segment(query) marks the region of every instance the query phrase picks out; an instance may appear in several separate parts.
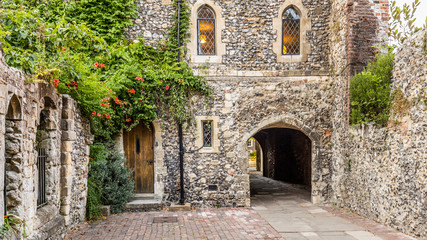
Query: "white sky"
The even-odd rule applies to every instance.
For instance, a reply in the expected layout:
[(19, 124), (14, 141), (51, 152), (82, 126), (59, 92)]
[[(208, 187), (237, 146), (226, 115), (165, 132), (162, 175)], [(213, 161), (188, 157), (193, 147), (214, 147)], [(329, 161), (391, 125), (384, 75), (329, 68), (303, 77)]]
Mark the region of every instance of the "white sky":
[[(425, 22), (425, 21), (427, 14), (427, 0), (420, 0), (420, 4), (416, 11), (416, 20), (415, 25), (418, 27), (422, 27)], [(397, 5), (400, 6), (402, 6), (406, 3), (410, 5), (414, 0), (395, 0)]]

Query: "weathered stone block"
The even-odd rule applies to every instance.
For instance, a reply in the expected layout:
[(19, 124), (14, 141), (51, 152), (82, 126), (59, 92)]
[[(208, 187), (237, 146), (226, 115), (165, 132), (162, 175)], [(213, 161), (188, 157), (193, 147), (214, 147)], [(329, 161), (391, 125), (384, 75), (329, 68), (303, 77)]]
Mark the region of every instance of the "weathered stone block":
[(71, 165), (72, 163), (72, 156), (71, 152), (62, 152), (61, 155), (61, 164), (64, 165)]
[(102, 206), (101, 208), (102, 216), (106, 217), (110, 216), (111, 211), (110, 210), (110, 206)]
[(68, 216), (70, 213), (71, 208), (70, 205), (62, 205), (60, 211), (61, 214), (65, 216)]
[(61, 122), (61, 130), (66, 131), (73, 131), (74, 129), (74, 120), (72, 119), (62, 119)]
[(62, 151), (65, 152), (71, 153), (73, 149), (73, 141), (62, 141)]
[(75, 141), (76, 139), (76, 133), (73, 131), (64, 131), (62, 134), (62, 141)]

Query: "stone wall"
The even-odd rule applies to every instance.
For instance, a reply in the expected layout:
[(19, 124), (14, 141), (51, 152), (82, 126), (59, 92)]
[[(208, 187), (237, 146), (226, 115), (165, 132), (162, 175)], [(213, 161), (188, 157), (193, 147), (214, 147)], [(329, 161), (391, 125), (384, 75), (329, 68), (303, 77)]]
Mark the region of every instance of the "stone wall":
[[(265, 71), (264, 75), (285, 75), (290, 71), (322, 71), (327, 73), (329, 69), (329, 22), (330, 6), (329, 1), (282, 0), (264, 1), (232, 1), (222, 0), (218, 1), (202, 0), (189, 0), (191, 10), (193, 15), (201, 4), (207, 4), (216, 10), (217, 19), (216, 34), (221, 35), (216, 45), (218, 53), (224, 53), (195, 63), (193, 53), (189, 51), (187, 55), (195, 69), (204, 72), (209, 72), (209, 75), (233, 75), (244, 74), (249, 71)], [(163, 0), (156, 0), (144, 1), (138, 0), (137, 4), (139, 8), (139, 17), (134, 21), (135, 25), (127, 31), (129, 38), (134, 40), (138, 37), (142, 37), (150, 44), (155, 44), (158, 40), (163, 39), (167, 36), (174, 10), (169, 1)], [(283, 6), (297, 6), (301, 5), (300, 12), (307, 14), (301, 21), (302, 25), (307, 22), (310, 30), (306, 31), (302, 38), (306, 44), (307, 55), (303, 61), (290, 61), (282, 62), (278, 61), (278, 54), (274, 50), (274, 44), (281, 42), (281, 16), (283, 12)], [(195, 36), (191, 36), (187, 46), (191, 49), (195, 48)], [(272, 26), (275, 19), (279, 19), (280, 25)], [(191, 26), (192, 29), (196, 27), (194, 21)], [(220, 61), (211, 61), (215, 58)]]
[[(331, 88), (331, 79), (326, 76), (313, 76), (309, 77), (273, 77), (269, 78), (249, 77), (212, 77), (206, 78), (214, 91), (207, 106), (204, 100), (194, 98), (195, 121), (203, 116), (211, 116), (218, 117), (217, 127), (212, 130), (218, 134), (218, 151), (201, 148), (195, 144), (200, 136), (193, 121), (184, 132), (184, 144), (186, 148), (185, 161), (185, 179), (186, 201), (196, 206), (250, 206), (247, 140), (264, 129), (285, 128), (297, 130), (312, 140), (311, 152), (312, 170), (311, 181), (313, 202), (320, 202), (327, 201), (330, 194), (331, 168), (329, 159), (331, 158), (330, 132), (331, 126), (330, 121), (333, 99)], [(166, 203), (177, 202), (179, 194), (178, 142), (176, 124), (164, 123), (162, 134), (163, 148), (165, 154), (164, 163), (167, 168), (167, 175), (163, 176), (165, 186), (164, 199)], [(210, 186), (215, 188), (210, 190)]]
[(336, 99), (341, 115), (336, 114), (334, 118), (334, 133), (333, 139), (338, 143), (334, 149), (333, 159), (335, 168), (334, 179), (334, 201), (358, 213), (407, 233), (423, 238), (427, 237), (426, 233), (427, 211), (426, 207), (427, 179), (427, 144), (425, 135), (427, 128), (427, 94), (425, 90), (427, 86), (427, 56), (426, 51), (427, 31), (424, 29), (397, 50), (394, 66), (392, 89), (393, 98), (389, 124), (387, 128), (378, 128), (373, 125), (366, 125), (358, 127), (350, 127), (343, 120), (339, 119), (345, 112), (345, 96)]
[[(1, 172), (0, 187), (2, 194), (0, 194), (0, 211), (6, 214), (15, 214), (24, 219), (27, 225), (27, 233), (30, 239), (60, 239), (67, 230), (73, 227), (85, 218), (85, 214), (89, 144), (91, 140), (89, 123), (81, 114), (74, 100), (67, 96), (59, 95), (51, 84), (37, 83), (27, 83), (24, 75), (16, 69), (7, 66), (1, 53), (0, 60), (0, 174)], [(45, 168), (45, 200), (38, 203), (39, 187), (39, 171), (37, 163), (39, 156), (44, 156)], [(3, 209), (5, 200), (7, 204), (7, 210)], [(6, 200), (3, 192), (6, 188)], [(6, 175), (6, 183), (2, 177)]]
[[(331, 136), (334, 127), (345, 128), (348, 108), (348, 75), (354, 70), (353, 64), (365, 64), (374, 55), (370, 44), (381, 42), (387, 15), (387, 1), (323, 1), (285, 0), (263, 1), (189, 0), (191, 20), (187, 59), (197, 74), (205, 75), (214, 91), (208, 108), (195, 98), (194, 107), (196, 113), (195, 124), (191, 123), (185, 133), (186, 159), (186, 192), (189, 201), (197, 205), (207, 205), (222, 201), (224, 205), (248, 206), (249, 202), (247, 162), (246, 140), (265, 128), (286, 128), (295, 129), (303, 133), (312, 141), (311, 173), (312, 196), (314, 202), (328, 201), (334, 184), (332, 172), (340, 172), (342, 164), (330, 160), (335, 158), (342, 159), (337, 149), (332, 156), (334, 141), (330, 138), (338, 139), (345, 135)], [(139, 16), (134, 20), (135, 25), (127, 30), (128, 38), (134, 40), (142, 36), (148, 44), (155, 45), (158, 40), (166, 38), (174, 10), (170, 0), (137, 1)], [(163, 144), (154, 152), (161, 152), (163, 158), (155, 161), (155, 167), (161, 162), (165, 167), (155, 180), (164, 183), (163, 198), (169, 202), (176, 202), (178, 198), (178, 139), (176, 133), (176, 123), (163, 122), (160, 140)], [(198, 8), (205, 4), (209, 5), (216, 13), (216, 34), (220, 36), (216, 42), (217, 56), (206, 57), (194, 55), (197, 34), (195, 22)], [(275, 50), (281, 41), (281, 15), (288, 6), (296, 7), (301, 17), (301, 40), (302, 56), (285, 58)], [(200, 119), (218, 119), (214, 129), (217, 144), (211, 149), (196, 150), (200, 147)], [(358, 50), (361, 38), (370, 40), (363, 48), (362, 53), (369, 56), (361, 60)], [(209, 191), (209, 185), (216, 185), (219, 191)], [(332, 118), (341, 117), (340, 121), (333, 122)], [(264, 152), (266, 159), (270, 153)], [(306, 175), (305, 182), (309, 181)]]

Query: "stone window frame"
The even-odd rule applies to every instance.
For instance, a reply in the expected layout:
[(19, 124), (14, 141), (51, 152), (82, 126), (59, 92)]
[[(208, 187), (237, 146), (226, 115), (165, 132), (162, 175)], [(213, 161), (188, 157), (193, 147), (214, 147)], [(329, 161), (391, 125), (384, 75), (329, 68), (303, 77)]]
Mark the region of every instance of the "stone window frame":
[[(308, 10), (303, 5), (301, 0), (288, 0), (279, 8), (277, 17), (273, 18), (273, 29), (277, 30), (277, 36), (276, 40), (273, 44), (273, 52), (276, 54), (278, 63), (285, 63), (302, 62), (307, 60), (308, 56), (311, 52), (311, 45), (307, 39), (307, 32), (311, 30), (311, 20), (308, 16)], [(282, 18), (283, 14), (288, 8), (292, 8), (299, 14), (300, 18), (300, 51), (299, 55), (282, 55), (282, 36), (283, 35)]]
[[(196, 121), (197, 134), (196, 143), (195, 141), (196, 147), (200, 150), (197, 152), (202, 153), (219, 153), (219, 147), (220, 143), (218, 135), (219, 135), (219, 129), (218, 125), (219, 121), (219, 116), (197, 116), (195, 117)], [(203, 122), (207, 122), (205, 121), (210, 121), (212, 125), (211, 124), (212, 132), (212, 146), (210, 147), (204, 147), (203, 132)]]
[[(223, 43), (221, 35), (222, 31), (225, 27), (225, 19), (221, 15), (222, 9), (218, 6), (211, 0), (197, 0), (193, 5), (191, 9), (190, 26), (190, 40), (187, 46), (188, 50), (190, 54), (190, 63), (222, 63), (222, 58), (226, 52), (225, 43)], [(198, 55), (198, 35), (197, 22), (199, 9), (205, 5), (213, 10), (215, 17), (215, 55)]]

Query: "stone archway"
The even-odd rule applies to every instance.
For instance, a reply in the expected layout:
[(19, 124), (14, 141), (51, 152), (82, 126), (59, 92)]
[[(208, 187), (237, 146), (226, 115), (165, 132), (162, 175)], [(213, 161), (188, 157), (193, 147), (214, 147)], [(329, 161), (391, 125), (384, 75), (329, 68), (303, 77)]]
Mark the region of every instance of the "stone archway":
[(311, 188), (311, 165), (312, 157), (311, 140), (304, 134), (300, 131), (286, 128), (270, 128), (259, 131), (254, 137), (260, 144), (261, 148), (265, 154), (264, 155), (262, 160), (263, 164), (263, 176), (265, 177), (290, 183), (305, 185), (307, 188)]
[[(278, 169), (273, 166), (267, 167), (267, 161), (264, 161), (264, 175), (265, 175), (274, 179), (289, 180), (289, 178), (281, 176), (277, 177), (272, 170), (278, 171), (280, 168), (285, 169), (291, 167), (298, 168), (299, 164), (299, 170), (289, 173), (294, 175), (290, 182), (294, 182), (304, 184), (311, 188), (311, 200), (314, 204), (320, 202), (318, 185), (313, 182), (314, 175), (319, 175), (322, 170), (317, 168), (319, 160), (319, 147), (320, 143), (318, 134), (313, 130), (306, 126), (302, 121), (295, 118), (292, 116), (286, 115), (284, 116), (276, 116), (261, 122), (243, 135), (242, 143), (239, 144), (239, 149), (246, 149), (245, 143), (249, 138), (254, 137), (259, 142), (263, 141), (260, 135), (275, 132), (276, 136), (268, 140), (271, 141), (275, 138), (276, 144), (280, 139), (280, 134), (287, 136), (289, 141), (286, 146), (290, 147), (294, 151), (303, 151), (302, 159), (298, 160), (294, 158), (302, 158), (293, 152), (289, 157), (294, 160), (291, 164), (287, 163), (287, 164), (280, 163), (281, 165)], [(266, 151), (266, 148), (262, 149), (264, 155), (263, 160), (270, 158), (270, 159), (274, 159), (273, 164), (277, 162), (276, 158), (281, 155), (283, 156), (284, 152), (281, 148), (279, 152), (273, 152), (279, 148), (276, 146), (269, 150), (273, 151)], [(242, 161), (242, 170), (248, 169), (248, 165), (247, 161)], [(306, 144), (304, 148), (297, 148), (298, 142)], [(290, 138), (294, 140), (289, 140)]]

